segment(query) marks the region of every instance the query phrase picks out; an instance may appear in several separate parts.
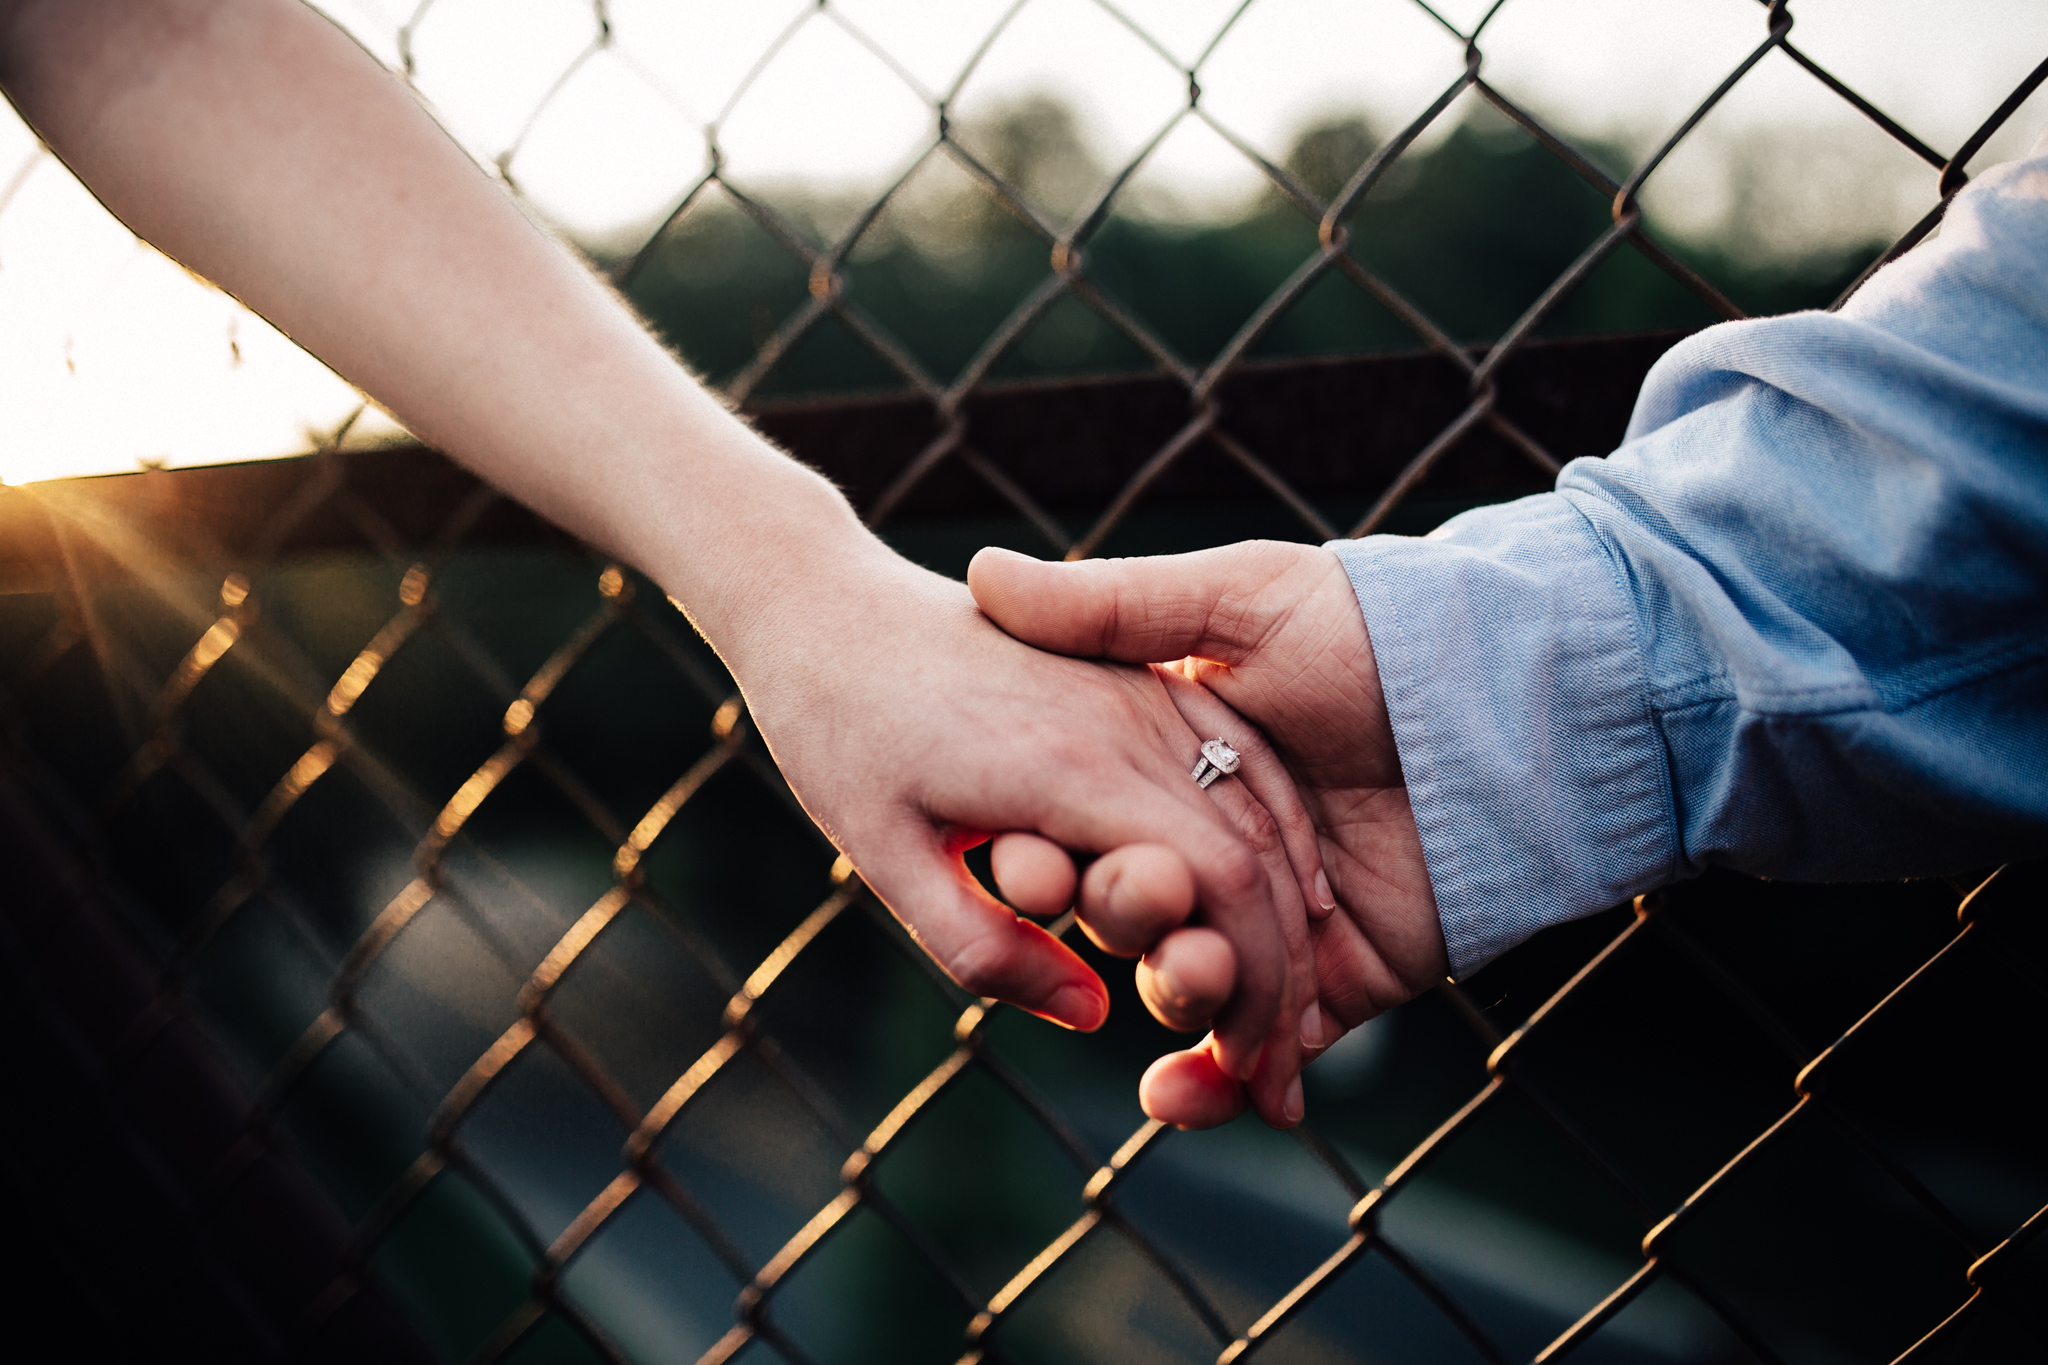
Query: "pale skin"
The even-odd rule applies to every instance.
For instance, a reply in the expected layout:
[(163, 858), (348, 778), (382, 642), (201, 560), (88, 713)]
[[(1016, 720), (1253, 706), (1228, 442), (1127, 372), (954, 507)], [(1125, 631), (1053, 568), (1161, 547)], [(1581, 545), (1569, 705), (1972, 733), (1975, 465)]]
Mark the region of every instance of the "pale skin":
[[(1200, 738), (1180, 712), (1214, 700), (1182, 678), (1138, 666), (1085, 663), (1032, 650), (988, 622), (964, 586), (905, 563), (870, 534), (831, 484), (774, 450), (704, 390), (573, 255), (532, 227), (387, 74), (326, 21), (290, 0), (0, 0), (0, 85), (53, 150), (136, 233), (269, 319), (432, 444), (566, 528), (643, 569), (680, 602), (738, 679), (759, 729), (807, 809), (924, 946), (962, 985), (1079, 1029), (1098, 1027), (1108, 1008), (1104, 986), (1072, 951), (980, 890), (959, 857), (985, 831), (1034, 831), (1055, 846), (1098, 857), (1079, 887), (1082, 923), (1102, 943), (1151, 953), (1140, 977), (1156, 1009), (1178, 1026), (1215, 1025), (1202, 1053), (1270, 1124), (1300, 1119), (1303, 1018), (1317, 1015), (1307, 912), (1329, 898), (1306, 814), (1271, 755), (1248, 756), (1246, 775), (1201, 792), (1187, 777)], [(1150, 1087), (1154, 1116), (1193, 1126), (1228, 1117), (1207, 1091)], [(1063, 905), (998, 849), (1021, 907), (1045, 914)]]
[[(1313, 1057), (1350, 1029), (1444, 979), (1448, 958), (1417, 827), (1409, 802), (1369, 634), (1341, 562), (1325, 549), (1271, 542), (1253, 542), (1181, 556), (1054, 565), (999, 550), (984, 550), (969, 568), (970, 589), (988, 617), (1021, 641), (1081, 657), (1156, 663), (1169, 662), (1261, 729), (1307, 804), (1339, 912), (1320, 915), (1309, 924), (1317, 973), (1317, 1003), (1301, 1023), (1303, 1054)], [(1147, 1110), (1192, 1126), (1210, 1126), (1243, 1111), (1247, 1096), (1208, 1041), (1155, 1063), (1140, 1086)], [(1221, 956), (1229, 945), (1215, 942), (1207, 949)]]

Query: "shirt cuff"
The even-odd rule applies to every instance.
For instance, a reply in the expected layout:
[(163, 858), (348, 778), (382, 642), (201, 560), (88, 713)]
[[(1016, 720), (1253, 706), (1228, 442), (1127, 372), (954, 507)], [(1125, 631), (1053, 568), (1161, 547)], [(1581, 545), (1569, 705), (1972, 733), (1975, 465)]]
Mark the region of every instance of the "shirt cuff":
[(1650, 705), (1635, 614), (1621, 574), (1582, 513), (1563, 495), (1551, 493), (1462, 514), (1425, 539), (1383, 535), (1328, 543), (1346, 569), (1364, 613), (1455, 977), (1462, 978), (1545, 926), (1600, 911), (1684, 874), (1667, 753)]

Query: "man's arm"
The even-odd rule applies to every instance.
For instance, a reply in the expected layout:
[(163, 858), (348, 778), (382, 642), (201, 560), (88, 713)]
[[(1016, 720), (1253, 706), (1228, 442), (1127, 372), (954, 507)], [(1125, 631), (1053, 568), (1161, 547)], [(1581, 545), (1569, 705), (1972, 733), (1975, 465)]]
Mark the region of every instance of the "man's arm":
[(1149, 673), (1110, 671), (1036, 655), (981, 619), (963, 587), (904, 563), (865, 530), (835, 488), (767, 445), (693, 381), (586, 269), (529, 225), (392, 79), (329, 23), (291, 0), (21, 0), (0, 11), (0, 85), (54, 150), (128, 226), (191, 269), (225, 287), (382, 404), (417, 434), (555, 521), (643, 567), (683, 604), (738, 678), (762, 732), (806, 807), (960, 983), (1084, 1029), (1098, 1024), (1108, 1004), (1100, 983), (1070, 950), (984, 895), (960, 865), (961, 830), (1035, 829), (1069, 848), (1100, 852), (1147, 839), (1173, 847), (1193, 871), (1204, 917), (1233, 941), (1239, 991), (1217, 1025), (1232, 1066), (1243, 1074), (1267, 1051), (1255, 1092), (1267, 1117), (1286, 1122), (1309, 967), (1299, 885), (1266, 815), (1238, 789), (1204, 795), (1186, 777), (1196, 742)]
[(1348, 568), (1369, 626), (1455, 969), (1464, 974), (1535, 930), (1716, 865), (1789, 880), (1868, 880), (1962, 872), (2048, 847), (2048, 138), (2025, 160), (1988, 171), (1951, 203), (1941, 234), (1880, 272), (1837, 314), (1811, 312), (1715, 326), (1672, 349), (1647, 378), (1624, 445), (1609, 458), (1573, 461), (1550, 494), (1465, 514), (1422, 541), (1380, 536), (1333, 546)]
[(1716, 864), (1787, 879), (1880, 879), (1968, 870), (2048, 848), (2048, 136), (2027, 160), (1990, 171), (1952, 203), (1941, 236), (1881, 272), (1838, 314), (1809, 313), (1717, 326), (1679, 345), (1650, 374), (1622, 449), (1566, 467), (1555, 492), (1460, 515), (1426, 538), (1375, 536), (1325, 548), (1255, 544), (1181, 557), (1060, 566), (984, 551), (969, 576), (983, 609), (1021, 640), (1083, 656), (1158, 661), (1195, 653), (1203, 681), (1267, 732), (1309, 798), (1344, 914), (1315, 928), (1324, 1006), (1345, 1026), (1424, 984), (1436, 919), (1435, 961), (1464, 976), (1530, 934)]

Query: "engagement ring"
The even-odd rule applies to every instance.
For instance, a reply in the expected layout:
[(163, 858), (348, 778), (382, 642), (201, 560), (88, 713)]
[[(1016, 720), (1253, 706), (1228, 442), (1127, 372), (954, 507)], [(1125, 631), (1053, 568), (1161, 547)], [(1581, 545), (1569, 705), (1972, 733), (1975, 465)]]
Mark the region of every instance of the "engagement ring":
[(1191, 773), (1191, 777), (1203, 788), (1207, 788), (1219, 776), (1235, 773), (1240, 765), (1240, 755), (1226, 742), (1219, 738), (1205, 742), (1201, 749), (1201, 755)]

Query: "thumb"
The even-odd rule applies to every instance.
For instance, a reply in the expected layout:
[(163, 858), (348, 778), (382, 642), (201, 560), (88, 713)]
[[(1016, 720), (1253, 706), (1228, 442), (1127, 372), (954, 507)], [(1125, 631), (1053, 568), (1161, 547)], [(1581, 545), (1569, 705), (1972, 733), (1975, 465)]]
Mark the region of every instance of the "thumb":
[(1262, 639), (1275, 614), (1262, 590), (1290, 567), (1295, 553), (1307, 548), (1272, 542), (1253, 542), (1180, 555), (1055, 563), (992, 547), (978, 552), (968, 569), (968, 586), (984, 614), (1015, 639), (1056, 653), (1147, 663), (1165, 663), (1193, 655), (1235, 665)]
[(1110, 1002), (1102, 981), (1075, 952), (1039, 925), (1022, 918), (982, 890), (958, 853), (935, 834), (919, 831), (877, 862), (875, 875), (863, 877), (921, 947), (969, 994), (998, 999), (1073, 1029), (1091, 1032), (1106, 1019)]

